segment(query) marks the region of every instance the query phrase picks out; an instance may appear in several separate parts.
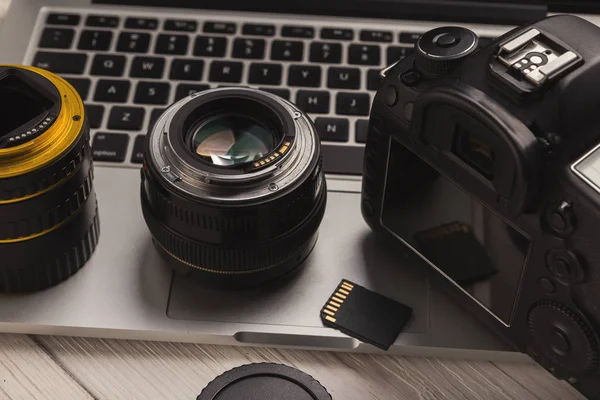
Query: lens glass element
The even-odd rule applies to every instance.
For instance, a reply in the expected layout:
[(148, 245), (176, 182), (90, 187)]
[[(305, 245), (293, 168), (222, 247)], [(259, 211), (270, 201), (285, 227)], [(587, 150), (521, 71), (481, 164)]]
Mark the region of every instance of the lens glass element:
[(222, 114), (211, 118), (195, 126), (191, 135), (192, 151), (206, 161), (218, 166), (227, 166), (241, 164), (254, 161), (261, 158), (274, 150), (280, 140), (280, 135), (272, 129), (251, 117), (239, 114)]

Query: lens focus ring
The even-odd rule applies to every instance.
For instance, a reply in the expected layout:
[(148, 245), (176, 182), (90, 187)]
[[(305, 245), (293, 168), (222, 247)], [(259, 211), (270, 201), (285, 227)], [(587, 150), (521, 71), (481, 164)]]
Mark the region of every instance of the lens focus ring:
[[(309, 244), (321, 221), (324, 211), (324, 205), (316, 208), (314, 213), (300, 229), (284, 237), (262, 244), (249, 244), (245, 246), (216, 246), (188, 239), (181, 235), (174, 232), (163, 224), (153, 219), (152, 215), (148, 213), (148, 207), (142, 204), (145, 217), (150, 229), (159, 245), (167, 254), (190, 267), (208, 272), (220, 274), (246, 274), (263, 271), (277, 267), (280, 263), (292, 259), (305, 247)], [(325, 202), (325, 196), (321, 195), (321, 202)]]

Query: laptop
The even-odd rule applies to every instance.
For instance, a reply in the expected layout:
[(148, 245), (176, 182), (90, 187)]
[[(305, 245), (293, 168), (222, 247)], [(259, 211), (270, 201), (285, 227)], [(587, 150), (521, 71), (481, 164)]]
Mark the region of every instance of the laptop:
[[(92, 142), (101, 227), (100, 243), (90, 261), (75, 275), (60, 285), (37, 293), (0, 296), (0, 331), (33, 334), (44, 334), (365, 352), (381, 351), (322, 325), (318, 312), (342, 279), (350, 280), (411, 307), (414, 316), (388, 352), (392, 354), (527, 361), (427, 281), (424, 264), (408, 251), (375, 236), (363, 221), (359, 207), (362, 163), (369, 109), (346, 105), (371, 103), (379, 83), (379, 70), (411, 53), (413, 44), (423, 32), (440, 25), (457, 24), (473, 29), (485, 43), (523, 22), (539, 19), (554, 11), (599, 12), (598, 6), (581, 2), (553, 2), (555, 9), (534, 1), (367, 0), (307, 0), (295, 4), (273, 0), (217, 0), (13, 0), (0, 29), (0, 62), (33, 65), (56, 72), (72, 83), (84, 100), (92, 128)], [(170, 103), (194, 92), (225, 85), (256, 87), (283, 96), (308, 112), (320, 130), (329, 198), (317, 245), (297, 277), (278, 286), (248, 291), (222, 291), (203, 288), (172, 272), (157, 254), (141, 214), (139, 188), (144, 135), (151, 124)], [(590, 15), (586, 18), (600, 23), (600, 18)]]

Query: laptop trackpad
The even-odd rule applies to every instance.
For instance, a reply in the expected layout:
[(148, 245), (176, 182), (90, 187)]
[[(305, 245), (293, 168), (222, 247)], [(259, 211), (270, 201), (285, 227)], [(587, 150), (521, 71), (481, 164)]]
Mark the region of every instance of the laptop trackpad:
[(317, 327), (322, 327), (319, 315), (320, 310), (341, 280), (348, 279), (409, 306), (414, 310), (413, 318), (406, 327), (405, 332), (420, 333), (426, 332), (429, 325), (429, 284), (425, 276), (425, 265), (401, 246), (383, 242), (382, 238), (372, 233), (360, 214), (360, 194), (329, 192), (326, 213), (319, 231), (319, 239), (312, 253), (307, 259), (301, 272), (285, 283), (264, 289), (248, 291), (220, 291), (201, 288), (185, 277), (174, 275), (172, 283), (167, 313), (170, 318), (187, 320)]

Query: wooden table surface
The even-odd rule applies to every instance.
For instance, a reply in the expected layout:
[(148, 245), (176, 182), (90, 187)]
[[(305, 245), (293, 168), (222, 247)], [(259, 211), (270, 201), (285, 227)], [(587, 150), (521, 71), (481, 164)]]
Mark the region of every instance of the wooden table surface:
[[(584, 399), (564, 382), (559, 382), (537, 365), (500, 363), (481, 361), (445, 360), (430, 358), (378, 356), (325, 352), (153, 342), (109, 340), (83, 338), (0, 334), (0, 400), (134, 399), (193, 400), (210, 381), (225, 371), (244, 364), (256, 362), (276, 362), (296, 367), (312, 375), (327, 388), (335, 400), (474, 399), (504, 399), (525, 400)], [(0, 20), (3, 15), (10, 0), (0, 0)]]

